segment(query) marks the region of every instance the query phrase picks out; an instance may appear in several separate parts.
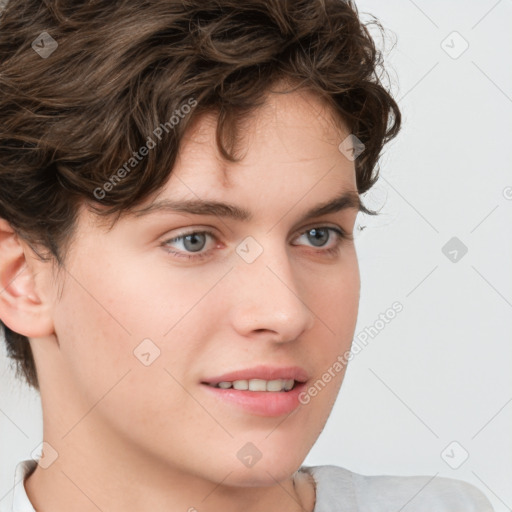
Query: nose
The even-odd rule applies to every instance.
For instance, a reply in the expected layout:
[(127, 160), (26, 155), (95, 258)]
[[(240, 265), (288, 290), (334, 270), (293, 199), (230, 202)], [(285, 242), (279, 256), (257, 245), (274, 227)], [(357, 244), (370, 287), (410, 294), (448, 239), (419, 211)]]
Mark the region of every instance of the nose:
[(312, 328), (315, 320), (315, 314), (311, 308), (315, 306), (308, 304), (308, 298), (300, 282), (299, 277), (307, 279), (307, 275), (298, 276), (291, 263), (285, 247), (281, 246), (276, 241), (271, 248), (270, 243), (266, 244), (263, 251), (251, 264), (241, 257), (232, 273), (233, 286), (229, 313), (231, 324), (240, 335), (246, 337), (257, 337), (280, 343), (295, 340), (304, 332)]

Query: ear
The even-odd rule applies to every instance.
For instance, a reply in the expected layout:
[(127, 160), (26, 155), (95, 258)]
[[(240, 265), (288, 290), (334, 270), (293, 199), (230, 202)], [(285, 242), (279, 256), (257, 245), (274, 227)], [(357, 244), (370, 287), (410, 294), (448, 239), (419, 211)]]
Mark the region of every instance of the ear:
[(27, 243), (21, 240), (16, 233), (5, 219), (0, 218), (0, 319), (11, 330), (27, 337), (37, 338), (47, 336), (54, 333), (53, 323), (51, 315), (51, 305), (38, 294), (35, 277), (38, 270), (42, 269), (44, 264), (37, 259)]

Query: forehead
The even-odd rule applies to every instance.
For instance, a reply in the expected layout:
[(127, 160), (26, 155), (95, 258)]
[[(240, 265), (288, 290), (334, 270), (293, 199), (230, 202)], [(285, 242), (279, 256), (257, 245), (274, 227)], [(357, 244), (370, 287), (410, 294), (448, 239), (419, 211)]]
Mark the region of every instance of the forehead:
[[(247, 165), (252, 162), (252, 154), (262, 157), (257, 150), (264, 144), (267, 149), (272, 149), (276, 157), (293, 147), (293, 152), (288, 158), (298, 161), (311, 158), (315, 156), (311, 142), (318, 141), (338, 145), (350, 132), (344, 119), (323, 99), (317, 94), (305, 89), (291, 92), (278, 91), (268, 92), (262, 105), (238, 118), (236, 134), (236, 153)], [(223, 163), (228, 164), (215, 149), (216, 145), (216, 130), (218, 122), (217, 112), (206, 112), (196, 117), (184, 137), (180, 145), (180, 154), (187, 153), (189, 157), (196, 152), (204, 155), (205, 149)], [(274, 135), (281, 135), (278, 142)], [(298, 143), (300, 141), (309, 143), (305, 145)]]
[[(206, 193), (223, 188), (227, 192), (234, 189), (234, 185), (241, 176), (254, 178), (255, 183), (264, 179), (269, 188), (285, 175), (295, 182), (305, 179), (315, 166), (320, 174), (335, 164), (345, 169), (345, 177), (355, 182), (355, 164), (343, 157), (338, 149), (340, 142), (350, 134), (345, 123), (324, 100), (307, 90), (300, 90), (291, 93), (269, 92), (262, 106), (251, 112), (237, 122), (235, 153), (240, 161), (233, 163), (225, 160), (218, 149), (216, 133), (218, 119), (216, 113), (207, 113), (197, 117), (183, 138), (175, 167), (169, 177), (174, 188), (183, 188), (188, 182), (203, 183)], [(155, 194), (150, 201), (154, 200), (160, 194)], [(159, 193), (165, 193), (164, 186)]]
[[(239, 161), (234, 163), (225, 160), (219, 152), (216, 138), (217, 114), (210, 112), (198, 116), (183, 138), (177, 160), (168, 180), (160, 190), (128, 212), (124, 212), (123, 216), (134, 217), (151, 210), (156, 211), (159, 205), (167, 204), (162, 210), (171, 211), (176, 201), (194, 201), (225, 202), (247, 204), (256, 202), (260, 205), (284, 204), (284, 198), (298, 198), (314, 188), (316, 193), (331, 198), (348, 191), (354, 192), (345, 201), (347, 207), (358, 208), (359, 199), (357, 194), (354, 163), (345, 158), (338, 149), (338, 145), (349, 133), (346, 126), (323, 100), (309, 91), (297, 91), (290, 93), (269, 93), (263, 105), (243, 118), (237, 127)], [(239, 220), (249, 220), (252, 216), (248, 209), (240, 208), (230, 216)], [(196, 203), (196, 209), (216, 216), (223, 208), (201, 207)]]

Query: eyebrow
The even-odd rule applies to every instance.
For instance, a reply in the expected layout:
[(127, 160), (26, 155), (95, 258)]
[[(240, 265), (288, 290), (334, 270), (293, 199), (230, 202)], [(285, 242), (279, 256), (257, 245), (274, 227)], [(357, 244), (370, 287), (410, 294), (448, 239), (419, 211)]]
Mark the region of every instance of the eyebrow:
[[(151, 204), (141, 209), (136, 210), (132, 212), (135, 217), (140, 217), (159, 212), (180, 213), (186, 213), (196, 215), (205, 215), (218, 216), (224, 218), (228, 218), (239, 221), (250, 221), (253, 217), (252, 213), (236, 205), (222, 202), (202, 200), (180, 200), (162, 199)], [(336, 213), (343, 210), (354, 209), (359, 212), (367, 212), (360, 199), (359, 194), (355, 191), (346, 191), (332, 199), (318, 205), (305, 212), (299, 220), (301, 222), (307, 219), (324, 215)]]

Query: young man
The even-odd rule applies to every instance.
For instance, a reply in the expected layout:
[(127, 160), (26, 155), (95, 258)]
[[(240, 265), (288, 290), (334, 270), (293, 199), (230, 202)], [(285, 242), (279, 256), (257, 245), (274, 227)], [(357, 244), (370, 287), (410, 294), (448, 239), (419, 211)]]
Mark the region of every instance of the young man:
[(425, 477), (367, 477), (336, 466), (300, 466), (324, 427), (342, 382), (357, 317), (360, 282), (353, 233), (357, 212), (366, 210), (359, 197), (377, 181), (376, 165), (382, 146), (399, 132), (401, 112), (375, 76), (379, 55), (353, 4), (336, 0), (281, 1), (127, 0), (123, 2), (9, 1), (0, 20), (0, 313), (8, 349), (28, 383), (41, 392), (44, 425), (42, 453), (38, 460), (21, 461), (16, 470), (12, 511), (245, 511), (249, 512), (350, 510), (359, 512), (399, 510), (422, 488), (408, 510), (491, 511), (489, 501), (475, 488), (459, 480)]

